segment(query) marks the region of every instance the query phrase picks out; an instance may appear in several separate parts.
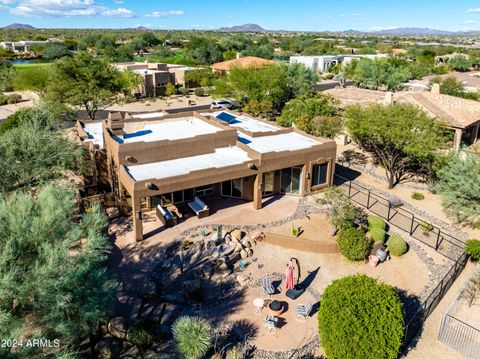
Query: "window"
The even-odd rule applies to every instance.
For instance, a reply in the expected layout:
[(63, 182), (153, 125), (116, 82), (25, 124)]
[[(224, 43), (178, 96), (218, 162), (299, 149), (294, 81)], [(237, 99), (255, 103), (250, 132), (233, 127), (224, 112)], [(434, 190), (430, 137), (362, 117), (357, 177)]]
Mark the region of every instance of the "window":
[(208, 186), (203, 186), (196, 188), (195, 189), (195, 196), (201, 196), (205, 195), (210, 194), (213, 192), (213, 186), (211, 185), (206, 185)]
[(275, 172), (271, 171), (272, 172), (267, 172), (262, 174), (262, 192), (263, 196), (267, 196), (273, 194), (274, 192), (274, 178)]
[(327, 182), (328, 163), (324, 163), (326, 164), (314, 165), (313, 164), (312, 170), (312, 174), (311, 183), (312, 187), (318, 186), (319, 185), (326, 184)]

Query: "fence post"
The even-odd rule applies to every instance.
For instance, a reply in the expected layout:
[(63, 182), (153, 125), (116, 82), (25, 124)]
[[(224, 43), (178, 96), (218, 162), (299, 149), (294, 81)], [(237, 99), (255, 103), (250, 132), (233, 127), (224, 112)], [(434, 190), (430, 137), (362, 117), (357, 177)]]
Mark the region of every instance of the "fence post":
[(371, 208), (370, 207), (369, 205), (371, 192), (372, 191), (368, 190), (367, 205), (367, 209)]
[(439, 243), (440, 235), (441, 231), (439, 227), (438, 230), (436, 244), (435, 250), (437, 251), (439, 248)]
[(411, 222), (410, 233), (409, 231), (410, 237), (413, 233), (413, 227), (415, 218), (415, 214), (412, 213), (412, 218)]
[(351, 189), (352, 181), (349, 181), (349, 189), (348, 196), (350, 199), (351, 195)]
[(391, 203), (392, 202), (388, 201), (388, 210), (387, 217), (387, 221), (390, 221)]

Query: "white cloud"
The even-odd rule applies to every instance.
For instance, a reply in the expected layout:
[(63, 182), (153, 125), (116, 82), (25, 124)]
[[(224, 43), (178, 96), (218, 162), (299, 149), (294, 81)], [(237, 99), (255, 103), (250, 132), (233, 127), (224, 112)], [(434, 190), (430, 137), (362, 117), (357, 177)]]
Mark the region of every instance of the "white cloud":
[(13, 4), (18, 0), (0, 0), (0, 4), (3, 5), (8, 5)]
[(470, 13), (480, 13), (480, 8), (472, 8), (470, 9), (469, 9), (465, 12)]
[(473, 20), (466, 20), (468, 21), (463, 21), (459, 24), (464, 25), (469, 25), (474, 24), (477, 22)]
[(136, 16), (135, 15), (132, 11), (125, 8), (119, 8), (117, 9), (106, 9), (103, 11), (101, 13), (102, 16), (114, 17), (129, 18)]
[(96, 16), (119, 17), (133, 17), (136, 15), (131, 11), (124, 8), (113, 9), (99, 4), (92, 0), (22, 0), (13, 8), (10, 11), (13, 15), (27, 17), (40, 17), (44, 16), (59, 17), (84, 16)]
[(167, 12), (157, 11), (156, 11), (146, 14), (145, 17), (159, 18), (163, 18), (173, 16), (182, 16), (186, 13), (182, 10), (171, 10)]

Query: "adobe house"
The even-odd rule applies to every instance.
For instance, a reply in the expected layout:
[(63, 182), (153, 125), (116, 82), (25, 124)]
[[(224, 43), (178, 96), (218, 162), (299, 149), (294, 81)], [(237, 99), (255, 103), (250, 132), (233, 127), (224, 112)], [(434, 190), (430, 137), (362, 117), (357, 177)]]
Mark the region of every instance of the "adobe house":
[(304, 196), (332, 185), (336, 153), (335, 141), (309, 135), (295, 128), (284, 128), (241, 113), (223, 110), (211, 110), (200, 113), (196, 112), (176, 114), (155, 113), (139, 115), (112, 113), (106, 121), (85, 122), (77, 121), (77, 129), (80, 139), (95, 151), (105, 152), (106, 166), (111, 187), (120, 201), (132, 207), (135, 240), (143, 240), (142, 210), (191, 202), (196, 196), (207, 201), (209, 197), (230, 197), (251, 201), (255, 209), (262, 208), (262, 198), (278, 193), (296, 196)]
[(454, 132), (454, 142), (453, 149), (456, 153), (460, 152), (462, 146), (469, 146), (474, 144), (478, 141), (480, 125), (480, 102), (452, 96), (440, 94), (440, 89), (438, 84), (433, 84), (431, 91), (403, 91), (395, 93), (364, 89), (353, 87), (329, 89), (323, 92), (329, 94), (339, 100), (342, 106), (346, 106), (356, 104), (363, 106), (376, 103), (379, 104), (408, 103), (417, 106), (427, 113), (427, 115), (439, 121), (446, 127)]

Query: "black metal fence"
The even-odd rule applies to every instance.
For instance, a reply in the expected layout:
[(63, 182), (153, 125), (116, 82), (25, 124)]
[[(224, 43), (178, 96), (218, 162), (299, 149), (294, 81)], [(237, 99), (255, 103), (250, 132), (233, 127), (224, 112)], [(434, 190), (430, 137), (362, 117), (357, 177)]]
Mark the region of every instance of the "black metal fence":
[(351, 200), (367, 209), (371, 212), (385, 219), (390, 224), (408, 233), (411, 237), (432, 248), (438, 253), (454, 262), (451, 268), (432, 292), (406, 319), (404, 338), (402, 349), (404, 353), (408, 350), (413, 339), (420, 331), (424, 322), (433, 311), (464, 268), (468, 260), (468, 256), (464, 252), (465, 241), (444, 232), (440, 228), (417, 216), (413, 213), (401, 207), (401, 203), (397, 203), (381, 196), (345, 177), (335, 174), (336, 178)]

